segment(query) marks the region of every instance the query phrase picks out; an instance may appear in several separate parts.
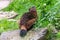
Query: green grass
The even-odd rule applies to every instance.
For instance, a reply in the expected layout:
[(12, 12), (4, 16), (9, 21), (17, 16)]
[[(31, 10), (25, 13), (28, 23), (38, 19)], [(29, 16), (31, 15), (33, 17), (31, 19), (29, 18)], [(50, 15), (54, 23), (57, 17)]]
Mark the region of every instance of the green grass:
[[(6, 11), (12, 11), (12, 10), (18, 13), (18, 16), (15, 18), (13, 18), (18, 20), (25, 12), (27, 12), (30, 7), (35, 6), (37, 10), (38, 17), (37, 21), (36, 21), (34, 26), (35, 28), (46, 27), (49, 23), (54, 24), (56, 22), (54, 22), (54, 18), (55, 18), (59, 17), (60, 19), (60, 0), (13, 0), (13, 2), (9, 4), (9, 6), (1, 10)], [(4, 31), (8, 30), (17, 29), (18, 26), (16, 22), (9, 22), (5, 20), (2, 20), (0, 24), (0, 31)], [(54, 23), (52, 23), (53, 21)]]
[(18, 25), (17, 22), (9, 21), (6, 19), (2, 20), (0, 20), (0, 33), (5, 31), (10, 30), (18, 29)]
[[(35, 28), (47, 27), (49, 25), (47, 24), (52, 24), (53, 25), (51, 29), (49, 26), (48, 31), (49, 29), (49, 34), (46, 36), (48, 36), (47, 39), (50, 40), (51, 40), (52, 37), (56, 35), (53, 35), (51, 30), (55, 27), (56, 29), (60, 30), (60, 0), (12, 0), (14, 1), (10, 3), (9, 6), (1, 10), (6, 11), (12, 11), (12, 10), (18, 13), (18, 16), (15, 18), (13, 19), (19, 20), (22, 15), (29, 10), (30, 7), (35, 6), (37, 11), (38, 17), (37, 21), (35, 22), (34, 27)], [(7, 19), (2, 19), (4, 20), (0, 20), (0, 33), (5, 31), (18, 29), (19, 27), (17, 26), (19, 26), (17, 22), (11, 21), (7, 21)], [(58, 32), (56, 36), (56, 40), (60, 40), (60, 37), (59, 39), (60, 35), (60, 32)]]

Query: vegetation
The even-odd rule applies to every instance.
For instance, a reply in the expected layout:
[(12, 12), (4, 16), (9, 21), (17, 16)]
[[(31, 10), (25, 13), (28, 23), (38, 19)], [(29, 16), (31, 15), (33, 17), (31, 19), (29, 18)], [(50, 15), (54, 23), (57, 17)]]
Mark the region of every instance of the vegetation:
[[(15, 18), (13, 18), (18, 20), (23, 14), (24, 13), (27, 11), (28, 11), (29, 8), (33, 6), (36, 6), (37, 11), (38, 15), (38, 18), (34, 25), (34, 29), (35, 28), (47, 27), (49, 23), (50, 24), (51, 24), (58, 30), (60, 30), (60, 0), (13, 0), (13, 2), (11, 2), (9, 6), (1, 10), (6, 11), (12, 11), (12, 10), (18, 13), (19, 15)], [(13, 30), (18, 28), (18, 24), (15, 22), (9, 22), (6, 20), (1, 20), (0, 23), (0, 32), (6, 31), (9, 30)], [(56, 38), (59, 38), (60, 36), (60, 32), (58, 32), (56, 36), (58, 37)], [(59, 39), (55, 39), (58, 40), (59, 40)], [(51, 33), (51, 35), (52, 35), (52, 34)]]

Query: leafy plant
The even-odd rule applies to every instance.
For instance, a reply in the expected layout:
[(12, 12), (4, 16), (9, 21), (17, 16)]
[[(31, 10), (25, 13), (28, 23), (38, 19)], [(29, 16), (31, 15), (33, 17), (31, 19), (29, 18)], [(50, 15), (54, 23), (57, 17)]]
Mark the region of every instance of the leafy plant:
[[(16, 18), (13, 19), (17, 19), (17, 20), (20, 19), (20, 17), (26, 12), (27, 12), (30, 7), (35, 6), (37, 10), (38, 18), (34, 25), (35, 28), (47, 27), (48, 24), (51, 23), (52, 24), (55, 25), (55, 23), (60, 23), (58, 22), (58, 19), (57, 20), (55, 20), (56, 18), (60, 18), (60, 0), (13, 0), (13, 2), (11, 2), (8, 7), (4, 8), (4, 9), (2, 9), (3, 11), (12, 11), (12, 10), (18, 13), (18, 16)], [(3, 30), (4, 31), (5, 30), (11, 29), (11, 27), (12, 27), (12, 29), (15, 29), (18, 26), (16, 22), (8, 22), (9, 21), (3, 20), (1, 21), (1, 23), (0, 23), (0, 31), (2, 31)], [(60, 29), (59, 27), (60, 27), (58, 24), (59, 27), (56, 27)], [(13, 27), (14, 25), (15, 27)], [(10, 23), (12, 23), (10, 24)], [(10, 26), (12, 26), (10, 27)], [(60, 20), (60, 19), (59, 19)]]

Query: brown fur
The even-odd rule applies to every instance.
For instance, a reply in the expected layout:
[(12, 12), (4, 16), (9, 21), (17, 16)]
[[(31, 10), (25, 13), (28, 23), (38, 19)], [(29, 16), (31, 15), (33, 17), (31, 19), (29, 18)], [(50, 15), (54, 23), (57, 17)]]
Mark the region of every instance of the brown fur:
[(24, 14), (23, 15), (20, 20), (19, 26), (20, 24), (19, 28), (22, 30), (23, 28), (23, 30), (27, 30), (28, 32), (28, 28), (29, 30), (32, 25), (33, 25), (37, 18), (37, 12), (35, 7), (32, 7), (28, 10), (30, 11)]
[(36, 9), (34, 7), (35, 12), (31, 11), (30, 10), (34, 8), (30, 8), (29, 11), (29, 12), (26, 13), (21, 17), (20, 22), (19, 26), (20, 24), (20, 29), (22, 28), (22, 24), (26, 29), (29, 29), (34, 23), (36, 21), (37, 15)]

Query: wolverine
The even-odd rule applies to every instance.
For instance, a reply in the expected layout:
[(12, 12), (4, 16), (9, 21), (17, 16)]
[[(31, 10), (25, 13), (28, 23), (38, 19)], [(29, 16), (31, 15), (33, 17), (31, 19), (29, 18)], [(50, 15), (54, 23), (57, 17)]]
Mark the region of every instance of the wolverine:
[(21, 29), (20, 34), (21, 37), (24, 37), (27, 33), (29, 29), (30, 29), (37, 19), (37, 11), (35, 6), (34, 6), (30, 8), (29, 7), (29, 11), (23, 14), (21, 18), (20, 19), (19, 28)]

